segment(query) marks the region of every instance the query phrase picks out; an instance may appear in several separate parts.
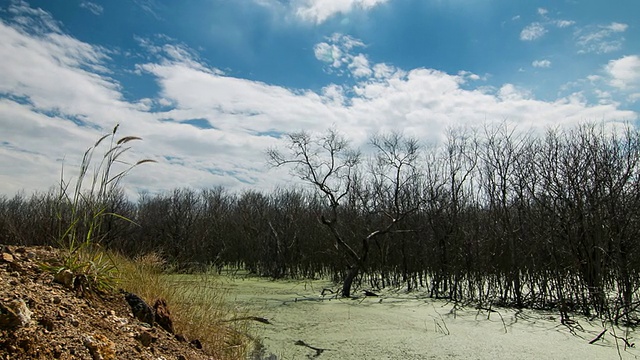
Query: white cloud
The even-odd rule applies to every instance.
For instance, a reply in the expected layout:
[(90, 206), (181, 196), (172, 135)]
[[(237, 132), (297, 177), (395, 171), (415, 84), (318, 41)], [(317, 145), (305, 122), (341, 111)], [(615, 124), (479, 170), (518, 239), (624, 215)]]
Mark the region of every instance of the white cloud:
[(338, 46), (330, 44), (325, 42), (321, 42), (314, 46), (314, 51), (315, 57), (319, 60), (328, 64), (333, 67), (337, 68), (341, 66), (343, 61), (342, 52)]
[(557, 27), (561, 28), (565, 28), (571, 26), (575, 24), (575, 21), (569, 20), (556, 20), (555, 23)]
[(392, 66), (384, 63), (378, 63), (373, 66), (374, 77), (378, 79), (383, 79), (392, 77), (394, 73), (395, 75), (399, 70)]
[(500, 100), (505, 101), (519, 101), (531, 98), (531, 94), (524, 89), (518, 88), (512, 84), (505, 84), (498, 90), (497, 95)]
[(329, 18), (337, 14), (345, 14), (357, 9), (368, 10), (388, 1), (389, 0), (306, 0), (302, 1), (298, 1), (298, 5), (296, 9), (296, 15), (304, 20), (313, 22), (319, 24), (325, 21)]
[(83, 1), (80, 3), (80, 7), (86, 9), (95, 15), (100, 15), (102, 14), (104, 10), (102, 6), (98, 4), (88, 1)]
[[(106, 50), (83, 42), (57, 31), (32, 33), (17, 22), (10, 23), (0, 20), (0, 58), (4, 59), (0, 71), (0, 130), (0, 181), (3, 193), (11, 194), (23, 189), (28, 192), (46, 189), (58, 181), (60, 160), (64, 158), (67, 170), (77, 165), (84, 150), (119, 120), (122, 135), (139, 135), (145, 140), (135, 145), (131, 157), (135, 159), (150, 157), (159, 162), (131, 173), (124, 183), (130, 188), (160, 191), (180, 187), (202, 188), (219, 185), (235, 190), (243, 188), (270, 189), (291, 179), (287, 174), (267, 170), (263, 151), (273, 145), (283, 145), (277, 134), (296, 130), (321, 131), (332, 125), (352, 139), (357, 146), (365, 143), (369, 135), (385, 131), (401, 129), (423, 141), (440, 140), (449, 126), (472, 126), (505, 121), (534, 129), (575, 124), (591, 120), (620, 121), (637, 119), (638, 113), (618, 109), (616, 103), (590, 104), (577, 93), (551, 101), (537, 100), (528, 90), (506, 83), (496, 90), (488, 87), (469, 88), (478, 75), (463, 71), (455, 75), (424, 68), (405, 70), (383, 63), (374, 63), (363, 54), (350, 54), (363, 43), (353, 38), (336, 35), (324, 42), (330, 47), (336, 44), (342, 55), (327, 57), (329, 65), (340, 59), (340, 68), (352, 75), (352, 85), (328, 84), (318, 92), (302, 89), (296, 90), (227, 75), (202, 63), (194, 52), (183, 45), (148, 40), (145, 49), (157, 50), (143, 63), (137, 64), (138, 73), (155, 81), (160, 90), (157, 94), (137, 101), (125, 101), (122, 85), (109, 77), (110, 55)], [(611, 74), (628, 79), (624, 69), (633, 70), (624, 62), (611, 64)], [(188, 124), (194, 119), (211, 124), (211, 128), (202, 129)]]
[(525, 41), (531, 41), (536, 40), (544, 36), (549, 31), (548, 27), (566, 28), (574, 25), (575, 21), (571, 20), (559, 19), (555, 19), (549, 15), (548, 17), (549, 11), (545, 8), (538, 8), (537, 12), (541, 19), (526, 26), (520, 33), (520, 40)]
[(590, 75), (588, 76), (587, 77), (587, 81), (588, 79), (591, 83), (595, 83), (601, 80), (602, 78), (601, 76), (597, 75)]
[(370, 67), (369, 62), (366, 56), (362, 54), (354, 56), (350, 64), (349, 63), (349, 68), (354, 76), (358, 78), (365, 77), (370, 77), (373, 72)]
[(604, 27), (606, 29), (608, 29), (614, 32), (623, 32), (627, 30), (628, 26), (629, 25), (622, 23), (618, 23), (614, 22), (609, 25)]
[(158, 11), (160, 7), (156, 1), (157, 0), (133, 0), (134, 3), (144, 11), (158, 20), (162, 20), (162, 18), (159, 14)]
[(457, 75), (466, 81), (467, 80), (477, 81), (480, 80), (486, 80), (486, 77), (482, 77), (478, 75), (468, 71), (459, 71)]
[(344, 68), (350, 71), (350, 74), (357, 78), (369, 76), (375, 72), (371, 68), (367, 57), (363, 54), (352, 55), (352, 50), (357, 47), (366, 47), (362, 42), (347, 35), (336, 33), (326, 39), (328, 41), (319, 43), (314, 46), (314, 54), (316, 58), (329, 66), (328, 71), (330, 73), (344, 74)]
[(175, 104), (169, 100), (164, 98), (161, 98), (157, 101), (159, 105), (166, 107), (174, 106)]
[(547, 60), (548, 59), (545, 59), (541, 60), (536, 60), (532, 62), (532, 66), (538, 68), (550, 68), (551, 66), (551, 61)]
[[(74, 113), (86, 113), (91, 105), (83, 105), (81, 99), (89, 95), (100, 100), (100, 108), (105, 111), (105, 115), (112, 114), (108, 107), (121, 99), (117, 83), (99, 72), (109, 72), (103, 64), (109, 56), (101, 49), (79, 41), (63, 34), (51, 33), (40, 35), (35, 34), (31, 35), (23, 33), (21, 28), (16, 28), (0, 23), (0, 51), (5, 65), (0, 72), (0, 93), (9, 93), (18, 96), (28, 96), (32, 104), (41, 109), (49, 111), (56, 110), (64, 112), (70, 110)], [(79, 107), (70, 109), (70, 101)]]
[(609, 84), (612, 86), (621, 90), (640, 89), (640, 56), (636, 55), (629, 55), (616, 60), (612, 60), (606, 65), (605, 70), (610, 77)]
[(347, 52), (348, 52), (357, 47), (365, 47), (365, 44), (361, 41), (348, 35), (344, 35), (339, 33), (335, 33), (326, 39), (332, 43), (339, 43), (342, 48)]
[(576, 32), (577, 44), (579, 48), (579, 53), (608, 53), (621, 49), (624, 39), (621, 35), (628, 28), (627, 24), (613, 22), (612, 24), (581, 29)]
[(52, 18), (50, 14), (39, 8), (35, 9), (30, 7), (25, 1), (19, 0), (12, 1), (8, 8), (8, 13), (12, 16), (7, 21), (23, 29), (31, 29), (29, 30), (35, 33), (52, 32), (61, 32), (58, 22)]
[(327, 86), (322, 89), (322, 96), (324, 99), (324, 101), (336, 106), (341, 106), (347, 103), (347, 99), (344, 92), (344, 88), (336, 84), (332, 84)]
[(537, 39), (543, 36), (547, 31), (541, 23), (535, 22), (529, 25), (522, 30), (520, 34), (520, 39), (524, 41), (532, 41)]

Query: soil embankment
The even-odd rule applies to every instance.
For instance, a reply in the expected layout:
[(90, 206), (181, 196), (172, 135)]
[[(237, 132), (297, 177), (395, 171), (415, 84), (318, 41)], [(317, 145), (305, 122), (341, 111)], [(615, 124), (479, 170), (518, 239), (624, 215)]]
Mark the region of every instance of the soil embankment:
[(136, 320), (122, 294), (103, 295), (93, 294), (81, 294), (54, 281), (53, 274), (42, 269), (43, 264), (52, 265), (60, 261), (60, 251), (50, 247), (17, 247), (0, 245), (0, 359), (101, 359), (105, 360), (164, 359), (198, 360), (211, 358), (184, 339), (180, 340), (174, 335), (157, 326), (151, 327)]

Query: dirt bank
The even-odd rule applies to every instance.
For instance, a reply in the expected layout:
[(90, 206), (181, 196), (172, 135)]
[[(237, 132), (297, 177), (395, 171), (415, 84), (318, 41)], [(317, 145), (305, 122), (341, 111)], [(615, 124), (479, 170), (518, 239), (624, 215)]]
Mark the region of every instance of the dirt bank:
[[(41, 269), (43, 264), (57, 264), (60, 260), (60, 252), (50, 247), (17, 247), (0, 245), (0, 331), (0, 359), (154, 359), (211, 359), (207, 355), (184, 340), (180, 341), (173, 335), (159, 327), (150, 327), (134, 318), (131, 309), (121, 294), (102, 295), (92, 294), (83, 295), (54, 281), (52, 274)], [(20, 322), (9, 318), (10, 313), (19, 314)]]

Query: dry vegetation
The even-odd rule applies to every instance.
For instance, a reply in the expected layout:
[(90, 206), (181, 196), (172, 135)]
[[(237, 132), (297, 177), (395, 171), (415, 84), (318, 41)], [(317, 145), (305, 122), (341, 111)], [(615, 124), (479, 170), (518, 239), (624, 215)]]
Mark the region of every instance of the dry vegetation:
[(210, 273), (203, 273), (198, 276), (196, 281), (186, 281), (176, 279), (165, 272), (167, 264), (157, 253), (150, 253), (130, 260), (122, 256), (114, 256), (120, 276), (121, 286), (129, 292), (137, 294), (151, 304), (158, 298), (163, 298), (169, 304), (176, 333), (184, 335), (188, 339), (198, 339), (202, 342), (205, 352), (213, 356), (217, 359), (245, 359), (253, 344), (253, 340), (244, 321), (231, 321), (238, 317), (237, 311), (224, 301), (225, 292), (221, 286), (216, 276)]

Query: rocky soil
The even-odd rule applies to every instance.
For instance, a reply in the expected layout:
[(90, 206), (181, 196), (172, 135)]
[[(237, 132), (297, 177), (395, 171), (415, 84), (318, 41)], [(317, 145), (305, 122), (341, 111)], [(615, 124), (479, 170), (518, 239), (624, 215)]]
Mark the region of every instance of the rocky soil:
[(0, 245), (0, 359), (146, 359), (163, 360), (176, 359), (212, 359), (201, 350), (198, 341), (189, 341), (158, 326), (152, 327), (136, 319), (123, 294), (103, 295), (84, 295), (55, 281), (52, 273), (42, 269), (42, 265), (59, 262), (59, 251), (50, 247), (17, 247)]

